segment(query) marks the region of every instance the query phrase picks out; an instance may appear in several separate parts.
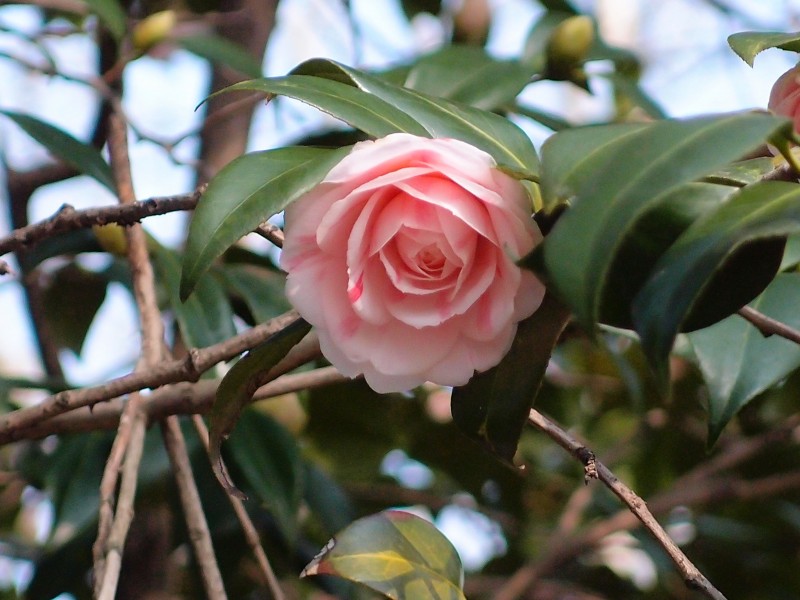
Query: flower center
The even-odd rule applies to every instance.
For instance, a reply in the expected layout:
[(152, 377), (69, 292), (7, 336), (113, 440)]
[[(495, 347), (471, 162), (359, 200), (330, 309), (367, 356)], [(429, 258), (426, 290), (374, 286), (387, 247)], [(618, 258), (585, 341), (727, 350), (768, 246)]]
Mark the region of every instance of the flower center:
[(440, 275), (446, 261), (446, 259), (440, 248), (435, 244), (430, 244), (420, 249), (416, 256), (416, 263), (421, 272), (430, 275)]

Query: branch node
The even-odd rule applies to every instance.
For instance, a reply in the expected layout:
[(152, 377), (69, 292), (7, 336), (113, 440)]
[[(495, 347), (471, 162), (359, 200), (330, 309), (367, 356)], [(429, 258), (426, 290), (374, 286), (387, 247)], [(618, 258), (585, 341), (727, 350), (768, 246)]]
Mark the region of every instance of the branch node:
[(575, 451), (577, 457), (582, 463), (584, 467), (584, 482), (587, 486), (591, 479), (598, 479), (597, 467), (595, 454), (589, 448), (582, 446)]

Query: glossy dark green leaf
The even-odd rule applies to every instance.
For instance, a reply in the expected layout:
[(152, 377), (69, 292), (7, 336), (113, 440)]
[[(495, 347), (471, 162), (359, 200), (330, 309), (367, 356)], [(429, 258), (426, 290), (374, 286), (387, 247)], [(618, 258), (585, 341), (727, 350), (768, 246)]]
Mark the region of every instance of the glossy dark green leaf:
[(800, 32), (787, 33), (783, 32), (751, 32), (742, 32), (733, 34), (728, 37), (728, 43), (735, 53), (743, 59), (746, 63), (752, 67), (755, 57), (764, 50), (771, 48), (778, 48), (789, 51), (800, 52)]
[(542, 164), (541, 187), (546, 209), (571, 200), (582, 186), (586, 186), (598, 170), (598, 166), (608, 160), (609, 155), (613, 152), (616, 145), (646, 129), (649, 125), (632, 123), (588, 127), (565, 130), (550, 137), (542, 146)]
[(124, 36), (126, 31), (126, 14), (121, 4), (116, 0), (82, 0), (88, 7), (91, 12), (97, 15), (113, 36), (118, 40)]
[(320, 77), (296, 74), (283, 77), (268, 78), (242, 82), (226, 88), (223, 92), (236, 91), (255, 91), (289, 97), (303, 102), (346, 122), (372, 136), (381, 137), (397, 132), (405, 132), (422, 136), (428, 136), (428, 131), (412, 117), (380, 98), (345, 83)]
[(459, 557), (454, 547), (432, 524), (410, 513), (399, 511), (385, 511), (356, 521), (337, 534), (303, 571), (301, 576), (320, 575), (332, 575), (358, 582), (395, 600), (422, 598), (434, 600), (464, 600), (462, 588), (464, 575)]
[[(694, 221), (717, 208), (735, 192), (737, 188), (705, 183), (690, 183), (678, 187), (665, 194), (632, 225), (622, 241), (611, 265), (603, 289), (601, 304), (600, 321), (606, 324), (627, 329), (634, 328), (630, 305), (651, 274), (656, 263), (663, 254)], [(719, 317), (727, 316), (727, 312)]]
[[(620, 245), (642, 214), (657, 203), (662, 194), (725, 165), (762, 142), (785, 123), (783, 119), (763, 113), (742, 113), (678, 121), (661, 121), (637, 131), (630, 132), (614, 142), (593, 146), (588, 157), (577, 161), (578, 168), (561, 168), (562, 180), (574, 191), (573, 205), (558, 221), (555, 226), (535, 252), (543, 263), (549, 286), (569, 305), (580, 322), (587, 330), (592, 331), (600, 316), (603, 302), (614, 299), (603, 293), (609, 271)], [(556, 157), (563, 163), (567, 161), (563, 149)], [(566, 148), (581, 153), (576, 142)], [(598, 156), (600, 146), (604, 156)]]
[(229, 67), (248, 77), (256, 78), (262, 75), (261, 64), (243, 47), (227, 39), (214, 35), (197, 35), (177, 38), (176, 42), (187, 50), (214, 63)]
[(520, 436), (542, 381), (553, 349), (569, 318), (569, 311), (548, 293), (539, 309), (530, 317), (519, 324), (517, 333), (511, 349), (498, 365), (485, 372), (476, 374), (466, 385), (454, 389), (451, 398), (451, 412), (455, 423), (470, 437), (479, 441), (505, 461), (512, 462)]
[[(503, 107), (514, 99), (530, 81), (534, 71), (517, 61), (509, 60), (499, 60), (492, 57), (482, 48), (474, 46), (455, 46), (446, 47), (432, 54), (419, 58), (410, 69), (404, 83), (405, 87), (421, 92), (459, 102), (485, 110), (492, 110)], [(469, 69), (465, 70), (463, 65), (469, 65)]]
[(179, 295), (178, 283), (180, 275), (180, 257), (176, 252), (161, 246), (151, 239), (150, 246), (154, 266), (160, 281), (166, 289), (170, 304), (181, 332), (185, 345), (196, 348), (209, 346), (223, 341), (235, 335), (236, 331), (233, 320), (233, 312), (227, 297), (221, 284), (209, 274), (204, 274), (197, 282), (194, 294), (182, 301)]
[(243, 155), (225, 166), (211, 182), (196, 209), (191, 222), (180, 281), (180, 298), (187, 298), (201, 276), (215, 259), (244, 235), (256, 228), (260, 223), (282, 210), (293, 201), (321, 181), (331, 168), (346, 155), (349, 149), (329, 150), (306, 147), (288, 147)]
[(226, 445), (226, 454), (232, 458), (231, 467), (235, 467), (242, 474), (243, 484), (252, 494), (254, 498), (267, 507), (276, 520), (286, 540), (293, 544), (297, 534), (298, 518), (297, 514), (303, 494), (303, 464), (295, 439), (287, 430), (261, 411), (254, 409), (248, 409), (242, 413), (236, 427), (236, 434), (232, 436)]
[(86, 270), (71, 262), (63, 268), (56, 271), (48, 281), (42, 298), (44, 313), (54, 340), (59, 347), (69, 349), (79, 355), (87, 333), (97, 312), (105, 299), (108, 282), (105, 277)]
[(96, 149), (90, 145), (80, 141), (63, 130), (31, 116), (15, 112), (2, 110), (0, 113), (13, 121), (29, 135), (51, 153), (80, 172), (95, 179), (116, 194), (113, 177), (110, 167)]
[[(709, 445), (714, 443), (728, 422), (753, 398), (780, 382), (800, 366), (800, 346), (779, 336), (764, 337), (758, 329), (738, 315), (734, 315), (708, 328), (688, 335), (696, 362), (700, 368), (709, 391)], [(794, 328), (800, 328), (800, 274), (779, 274), (771, 285), (749, 306)]]
[(239, 497), (245, 497), (231, 482), (225, 470), (220, 454), (222, 441), (232, 432), (243, 409), (251, 400), (254, 393), (261, 383), (262, 377), (286, 355), (310, 330), (310, 325), (301, 319), (298, 319), (249, 352), (230, 369), (219, 385), (209, 419), (210, 445), (209, 452), (212, 468), (219, 481), (228, 492)]
[(402, 111), (421, 124), (432, 137), (452, 137), (469, 143), (489, 153), (500, 165), (522, 173), (538, 174), (538, 158), (530, 140), (518, 127), (502, 116), (426, 94), (393, 85), (382, 79), (327, 59), (313, 59), (298, 66), (292, 73), (331, 79), (352, 85), (378, 97)]
[[(800, 230), (800, 185), (787, 182), (761, 182), (742, 189), (716, 210), (694, 223), (662, 256), (654, 268), (653, 275), (639, 293), (633, 304), (633, 317), (644, 350), (664, 382), (667, 376), (667, 360), (675, 337), (693, 306), (702, 301), (704, 293), (709, 301), (727, 305), (738, 298), (741, 288), (741, 279), (746, 275), (764, 276), (762, 286), (748, 297), (728, 308), (731, 313), (763, 290), (778, 268), (782, 251), (782, 238), (788, 234)], [(724, 266), (749, 244), (756, 243), (776, 244), (781, 244), (774, 264), (770, 270), (763, 266), (733, 273)], [(715, 279), (721, 279), (725, 286), (715, 285)], [(764, 246), (760, 252), (768, 252), (769, 246)]]

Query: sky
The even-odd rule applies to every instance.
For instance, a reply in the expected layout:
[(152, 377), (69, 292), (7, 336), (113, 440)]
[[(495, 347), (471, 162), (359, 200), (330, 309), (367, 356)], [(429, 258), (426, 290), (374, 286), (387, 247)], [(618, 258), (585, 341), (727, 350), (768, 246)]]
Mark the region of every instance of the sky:
[[(727, 4), (746, 11), (744, 18), (726, 15), (702, 0), (600, 0), (575, 2), (584, 9), (597, 10), (601, 28), (609, 41), (636, 50), (645, 66), (642, 87), (673, 117), (765, 107), (772, 82), (798, 60), (796, 54), (773, 50), (762, 53), (752, 69), (731, 52), (725, 41), (728, 34), (747, 29), (800, 30), (800, 0), (727, 0)], [(356, 36), (341, 4), (327, 0), (283, 0), (264, 64), (265, 75), (282, 75), (307, 58), (321, 55), (365, 67), (394, 65), (440, 45), (444, 33), (435, 18), (420, 16), (410, 25), (394, 0), (352, 0), (353, 19), (358, 25)], [(210, 70), (205, 62), (184, 50), (139, 59), (125, 70), (125, 109), (139, 130), (162, 139), (175, 139), (198, 126), (203, 113), (194, 110), (202, 98)], [(12, 61), (0, 57), (0, 109), (26, 111), (85, 139), (94, 117), (95, 99), (87, 87), (27, 72)], [(67, 376), (75, 385), (88, 384), (126, 371), (139, 351), (138, 330), (131, 301), (123, 290), (113, 285), (87, 339), (82, 357), (64, 353)], [(193, 176), (190, 164), (198, 146), (192, 137), (179, 145), (171, 158), (157, 145), (141, 140), (130, 147), (135, 187), (138, 198), (190, 192)], [(0, 375), (34, 377), (41, 374), (32, 335), (23, 309), (20, 288), (11, 278), (0, 279), (0, 314), (4, 315), (0, 345)], [(610, 90), (601, 77), (592, 78), (592, 95), (564, 83), (541, 82), (530, 86), (521, 97), (527, 103), (562, 115), (575, 122), (587, 123), (604, 118), (610, 111)], [(297, 103), (283, 102), (260, 108), (252, 128), (250, 150), (276, 147), (331, 118)], [(531, 0), (494, 0), (495, 19), (487, 47), (498, 58), (517, 55), (542, 8)], [(40, 190), (32, 200), (31, 221), (48, 217), (66, 202), (81, 208), (116, 202), (102, 186), (84, 176)], [(5, 27), (34, 33), (40, 25), (38, 13), (29, 6), (0, 6), (0, 51), (37, 61), (41, 59), (30, 46), (1, 31)], [(47, 160), (47, 154), (9, 122), (0, 118), (0, 158), (17, 169), (31, 168)], [(81, 35), (48, 39), (47, 48), (71, 75), (91, 76), (95, 50), (91, 41)], [(147, 228), (165, 244), (180, 245), (184, 235), (185, 217), (170, 215), (147, 221)], [(551, 132), (526, 123), (525, 130), (539, 146)], [(494, 550), (484, 550), (475, 565), (502, 548), (493, 533), (484, 539)], [(0, 211), (0, 236), (9, 231), (5, 210)], [(393, 468), (399, 473), (417, 466), (400, 461)], [(452, 513), (443, 517), (443, 529), (453, 522)], [(98, 257), (88, 257), (86, 266), (98, 266)], [(450, 534), (455, 540), (460, 535), (457, 527)], [(593, 67), (602, 73), (603, 64)]]

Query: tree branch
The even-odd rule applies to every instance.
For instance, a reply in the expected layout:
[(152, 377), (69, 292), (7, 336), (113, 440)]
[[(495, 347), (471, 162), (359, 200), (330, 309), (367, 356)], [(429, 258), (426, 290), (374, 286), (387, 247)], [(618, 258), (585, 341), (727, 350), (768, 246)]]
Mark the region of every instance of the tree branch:
[(744, 306), (736, 313), (756, 327), (764, 337), (768, 337), (772, 335), (777, 335), (795, 343), (800, 344), (800, 331), (792, 328), (787, 325), (768, 316), (748, 306)]
[[(274, 600), (285, 600), (285, 597), (260, 541), (258, 533), (244, 506), (243, 500), (231, 494), (226, 494), (231, 505), (241, 526), (247, 543), (256, 560), (263, 579), (263, 583), (269, 588)], [(208, 454), (210, 445), (208, 428), (200, 415), (194, 414), (192, 420), (202, 444)]]
[(88, 406), (140, 390), (158, 388), (168, 384), (186, 381), (198, 381), (201, 375), (218, 363), (229, 360), (254, 347), (285, 327), (298, 318), (296, 311), (290, 311), (220, 343), (200, 349), (191, 349), (185, 358), (166, 361), (146, 371), (136, 372), (114, 379), (97, 386), (67, 390), (53, 395), (33, 407), (19, 409), (11, 413), (0, 416), (0, 446), (20, 438), (19, 431), (52, 417), (81, 407)]
[[(529, 416), (529, 423), (547, 435), (577, 459), (584, 465), (586, 477), (599, 479), (619, 498), (656, 539), (667, 553), (681, 574), (688, 588), (700, 591), (712, 600), (725, 600), (725, 596), (714, 587), (672, 540), (647, 507), (646, 503), (628, 487), (624, 484), (602, 463), (597, 460), (592, 452), (555, 423), (537, 411), (532, 409)], [(503, 600), (504, 597), (498, 596), (498, 600)]]
[(27, 249), (43, 240), (65, 232), (113, 223), (128, 226), (138, 222), (145, 218), (177, 211), (190, 210), (195, 208), (204, 190), (201, 188), (193, 193), (168, 197), (158, 197), (132, 203), (92, 208), (78, 211), (68, 204), (63, 205), (54, 215), (42, 221), (15, 230), (5, 237), (0, 238), (0, 255), (19, 249)]
[[(98, 534), (93, 548), (94, 560), (95, 594), (99, 600), (113, 600), (116, 595), (125, 543), (133, 516), (133, 508), (144, 441), (145, 421), (142, 396), (138, 392), (131, 395), (124, 413), (127, 419), (122, 419), (112, 449), (121, 448), (116, 452), (112, 452), (105, 466), (101, 482), (101, 504), (104, 508), (99, 515)], [(132, 275), (133, 290), (142, 329), (141, 355), (136, 371), (147, 370), (160, 362), (162, 356), (163, 330), (155, 293), (154, 276), (147, 249), (147, 238), (140, 224), (135, 224), (126, 230), (127, 244), (127, 256)], [(121, 113), (111, 113), (110, 118), (108, 143), (112, 169), (120, 203), (130, 205), (135, 202), (128, 151), (127, 124)], [(119, 457), (122, 453), (124, 447), (125, 461), (122, 482), (116, 508), (112, 516), (113, 497), (119, 472)]]

